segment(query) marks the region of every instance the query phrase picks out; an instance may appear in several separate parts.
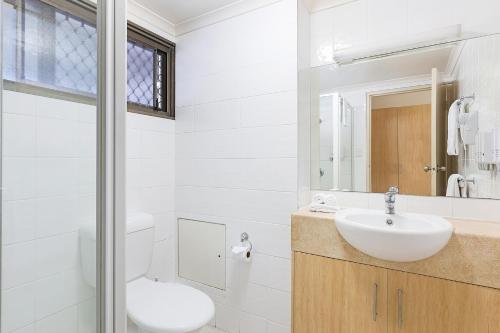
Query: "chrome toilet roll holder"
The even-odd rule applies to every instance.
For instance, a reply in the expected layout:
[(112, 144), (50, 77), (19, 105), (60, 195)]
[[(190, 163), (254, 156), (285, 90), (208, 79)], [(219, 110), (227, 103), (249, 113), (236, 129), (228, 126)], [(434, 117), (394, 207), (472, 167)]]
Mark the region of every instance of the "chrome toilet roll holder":
[(249, 239), (249, 234), (247, 232), (243, 232), (240, 236), (240, 242), (243, 244), (247, 244), (249, 245), (248, 252), (251, 252), (253, 248), (253, 244), (252, 243)]

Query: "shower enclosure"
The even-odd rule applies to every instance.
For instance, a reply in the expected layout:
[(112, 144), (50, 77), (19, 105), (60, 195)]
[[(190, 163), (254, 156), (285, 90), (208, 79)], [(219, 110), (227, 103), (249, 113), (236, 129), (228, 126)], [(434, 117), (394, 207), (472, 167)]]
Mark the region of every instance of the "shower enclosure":
[[(1, 110), (1, 261), (1, 333), (57, 333), (125, 332), (126, 318), (124, 296), (123, 250), (124, 234), (120, 221), (124, 221), (124, 162), (126, 95), (126, 11), (124, 1), (102, 0), (97, 3), (74, 0), (2, 0), (1, 5), (2, 50)], [(95, 276), (83, 276), (80, 257), (80, 235), (92, 229), (97, 236)]]
[(352, 149), (353, 135), (353, 125), (354, 109), (344, 96), (337, 92), (320, 95), (319, 103), (320, 121), (316, 128), (316, 132), (320, 139), (319, 148), (320, 181), (319, 185), (322, 189), (331, 190), (353, 190), (352, 174), (353, 164), (353, 153)]

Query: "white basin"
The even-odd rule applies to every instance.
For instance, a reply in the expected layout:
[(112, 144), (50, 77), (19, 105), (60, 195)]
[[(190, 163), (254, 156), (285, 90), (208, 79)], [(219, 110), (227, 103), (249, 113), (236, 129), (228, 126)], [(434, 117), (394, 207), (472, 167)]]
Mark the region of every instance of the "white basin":
[[(446, 220), (440, 217), (430, 215), (414, 214), (409, 213), (389, 215), (383, 211), (363, 209), (345, 209), (336, 214), (335, 221), (337, 229), (347, 242), (360, 251), (373, 257), (389, 261), (406, 262), (421, 260), (430, 257), (438, 252), (448, 243), (453, 231), (453, 226)], [(388, 219), (392, 219), (392, 224), (388, 223)]]

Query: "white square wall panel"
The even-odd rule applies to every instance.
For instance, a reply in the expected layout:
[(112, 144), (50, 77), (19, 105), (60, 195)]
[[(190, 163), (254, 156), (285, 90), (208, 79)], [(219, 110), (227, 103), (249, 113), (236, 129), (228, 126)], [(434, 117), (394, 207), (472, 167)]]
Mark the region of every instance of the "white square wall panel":
[(224, 290), (226, 287), (226, 257), (225, 253), (226, 235), (226, 230), (225, 225), (184, 219), (178, 219), (178, 273), (180, 277), (201, 283), (210, 286)]

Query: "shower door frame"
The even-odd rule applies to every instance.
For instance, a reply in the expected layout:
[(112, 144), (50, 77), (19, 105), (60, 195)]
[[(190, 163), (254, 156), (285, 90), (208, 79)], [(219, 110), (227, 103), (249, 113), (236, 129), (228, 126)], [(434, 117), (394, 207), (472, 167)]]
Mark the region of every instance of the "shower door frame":
[[(126, 0), (97, 0), (98, 62), (97, 127), (97, 162), (96, 166), (97, 182), (96, 220), (97, 236), (96, 262), (97, 266), (96, 313), (96, 333), (123, 333), (127, 330), (125, 264), (125, 163), (126, 159), (125, 142), (127, 99), (127, 76), (126, 57), (127, 37)], [(0, 0), (0, 286), (2, 281), (2, 254), (3, 168), (3, 46), (3, 0)], [(0, 324), (2, 324), (3, 305), (0, 300)], [(67, 0), (71, 2), (86, 2), (86, 0)]]
[(127, 21), (126, 16), (127, 8), (126, 1), (120, 0), (99, 0), (97, 14), (98, 40), (98, 92), (97, 109), (106, 112), (98, 112), (97, 141), (97, 262), (97, 333), (121, 333), (127, 331), (126, 302), (125, 263), (125, 163), (126, 159), (125, 142), (127, 99), (127, 68), (126, 64), (127, 56)]

